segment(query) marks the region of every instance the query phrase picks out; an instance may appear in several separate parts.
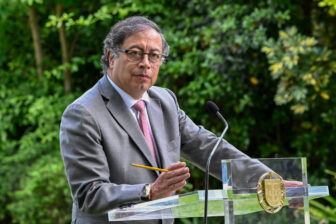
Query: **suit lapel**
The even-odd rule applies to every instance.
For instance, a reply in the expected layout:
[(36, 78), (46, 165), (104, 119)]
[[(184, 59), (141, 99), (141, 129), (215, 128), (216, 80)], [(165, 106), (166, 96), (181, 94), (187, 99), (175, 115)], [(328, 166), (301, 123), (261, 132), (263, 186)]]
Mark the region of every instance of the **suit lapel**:
[(156, 163), (153, 157), (142, 132), (138, 124), (124, 102), (121, 97), (118, 93), (109, 82), (106, 75), (99, 81), (100, 86), (99, 87), (101, 93), (104, 97), (108, 99), (106, 106), (108, 110), (109, 110), (111, 114), (119, 124), (128, 134), (138, 147), (138, 148), (149, 162), (151, 166), (156, 166)]
[[(164, 122), (164, 118), (163, 113), (161, 108), (161, 104), (159, 99), (151, 97), (151, 101), (149, 106), (147, 109), (151, 126), (152, 132), (153, 133), (157, 148), (162, 168), (166, 168), (167, 164), (165, 162), (165, 158), (167, 155), (166, 147), (167, 145), (166, 132)], [(150, 96), (150, 90), (149, 92), (148, 90), (149, 94)]]

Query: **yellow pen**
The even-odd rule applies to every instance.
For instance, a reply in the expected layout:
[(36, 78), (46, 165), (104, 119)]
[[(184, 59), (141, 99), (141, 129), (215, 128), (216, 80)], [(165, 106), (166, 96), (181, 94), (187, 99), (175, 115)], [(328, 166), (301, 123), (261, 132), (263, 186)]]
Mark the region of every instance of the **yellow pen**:
[(166, 169), (162, 169), (148, 166), (136, 164), (134, 163), (131, 165), (135, 167), (142, 168), (152, 170), (154, 170), (162, 172), (168, 172), (170, 171)]

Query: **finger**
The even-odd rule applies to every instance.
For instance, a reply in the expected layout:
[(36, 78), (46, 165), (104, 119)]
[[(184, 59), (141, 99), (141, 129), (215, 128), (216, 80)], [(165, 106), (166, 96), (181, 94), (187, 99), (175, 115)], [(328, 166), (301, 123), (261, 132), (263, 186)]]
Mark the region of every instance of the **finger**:
[(186, 185), (186, 181), (184, 180), (182, 181), (168, 186), (168, 190), (171, 191), (175, 191), (179, 189), (184, 187)]
[(174, 177), (175, 178), (168, 179), (166, 183), (167, 183), (168, 186), (176, 184), (180, 182), (182, 182), (189, 178), (190, 176), (190, 174), (188, 173), (183, 175), (182, 175)]
[(189, 174), (189, 168), (187, 167), (183, 167), (185, 168), (176, 169), (178, 170), (171, 171), (165, 174), (165, 178), (168, 179), (174, 178), (174, 177), (178, 176), (182, 176), (186, 174)]
[(303, 183), (299, 181), (286, 181), (285, 179), (284, 183), (286, 187), (302, 187), (303, 185)]
[[(186, 167), (186, 168), (181, 169), (172, 171), (167, 173), (161, 173), (157, 179), (153, 184), (153, 188), (154, 186), (157, 190), (160, 189), (164, 191), (166, 191), (168, 187), (179, 183), (184, 181), (190, 177), (189, 168)], [(184, 186), (183, 183), (182, 186)], [(175, 191), (174, 187), (173, 188)]]
[(176, 183), (186, 179), (190, 177), (190, 175), (188, 171), (189, 170), (188, 167), (185, 171), (181, 172), (175, 172), (174, 170), (174, 173), (161, 173), (154, 183), (161, 187), (162, 189), (168, 186)]
[(185, 162), (181, 162), (179, 161), (175, 163), (174, 163), (167, 167), (169, 168), (166, 168), (170, 171), (178, 169), (185, 167), (186, 167), (186, 163)]
[(177, 190), (182, 188), (185, 186), (186, 182), (187, 181), (183, 180), (180, 182), (174, 184), (170, 184), (168, 187), (167, 183), (161, 182), (161, 181), (157, 179), (158, 180), (154, 182), (151, 187), (152, 191), (152, 198), (155, 199), (161, 198), (163, 197), (167, 197), (171, 195)]

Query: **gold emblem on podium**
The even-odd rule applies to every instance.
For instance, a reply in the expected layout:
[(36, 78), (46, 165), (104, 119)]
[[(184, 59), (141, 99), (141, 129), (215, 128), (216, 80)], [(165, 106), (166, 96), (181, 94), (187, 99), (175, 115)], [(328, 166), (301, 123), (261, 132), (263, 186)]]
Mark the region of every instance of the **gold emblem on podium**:
[(272, 214), (277, 212), (280, 211), (283, 206), (285, 201), (286, 193), (284, 183), (280, 175), (277, 174), (273, 172), (268, 172), (263, 175), (260, 178), (258, 182), (257, 189), (258, 201), (262, 208), (267, 212)]

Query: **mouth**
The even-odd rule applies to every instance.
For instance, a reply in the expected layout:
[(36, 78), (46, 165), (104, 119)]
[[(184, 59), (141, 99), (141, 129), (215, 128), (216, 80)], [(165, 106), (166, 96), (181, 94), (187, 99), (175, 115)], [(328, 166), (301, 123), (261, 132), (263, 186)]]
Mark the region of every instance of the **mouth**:
[(150, 79), (152, 78), (148, 75), (144, 74), (135, 74), (134, 76), (141, 79), (147, 79), (145, 80)]

